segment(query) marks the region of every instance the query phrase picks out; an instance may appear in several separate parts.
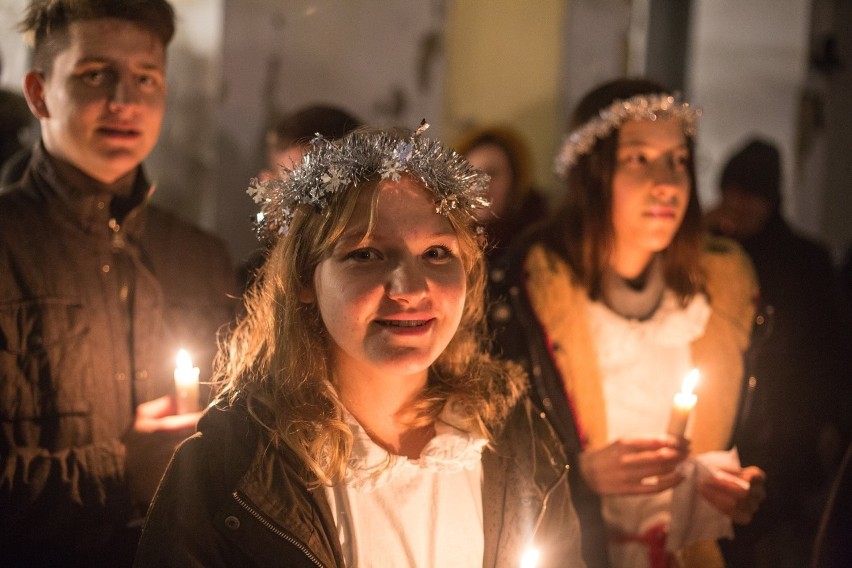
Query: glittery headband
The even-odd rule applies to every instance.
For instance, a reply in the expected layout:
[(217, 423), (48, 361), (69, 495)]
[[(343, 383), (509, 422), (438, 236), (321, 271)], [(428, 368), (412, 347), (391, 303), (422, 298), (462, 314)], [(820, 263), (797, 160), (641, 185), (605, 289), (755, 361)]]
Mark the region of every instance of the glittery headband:
[(680, 96), (658, 93), (638, 95), (625, 100), (617, 100), (599, 111), (598, 116), (591, 119), (565, 137), (560, 151), (555, 161), (556, 172), (563, 178), (567, 177), (568, 172), (581, 156), (590, 153), (597, 141), (605, 137), (628, 120), (655, 120), (659, 118), (676, 117), (682, 120), (685, 134), (689, 136), (694, 135), (701, 111), (680, 100)]
[(474, 218), (474, 210), (490, 205), (485, 195), (490, 177), (475, 169), (459, 154), (452, 150), (445, 149), (441, 142), (420, 136), (429, 127), (424, 121), (414, 133), (407, 135), (389, 131), (356, 130), (337, 140), (329, 140), (318, 134), (312, 141), (310, 149), (293, 169), (283, 168), (284, 178), (264, 181), (253, 179), (247, 192), (262, 208), (255, 225), (259, 236), (273, 239), (287, 232), (294, 215), (300, 206), (309, 205), (317, 212), (321, 212), (336, 194), (365, 181), (377, 179), (399, 180), (401, 174), (405, 173), (420, 181), (434, 194), (436, 212), (447, 216), (451, 210), (461, 209)]

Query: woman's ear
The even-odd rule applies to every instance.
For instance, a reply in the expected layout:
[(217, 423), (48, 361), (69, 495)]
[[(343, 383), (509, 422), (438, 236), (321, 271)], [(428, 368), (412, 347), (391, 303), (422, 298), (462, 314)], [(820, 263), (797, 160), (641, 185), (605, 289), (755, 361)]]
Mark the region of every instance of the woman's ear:
[(45, 100), (45, 83), (46, 79), (44, 75), (41, 71), (31, 70), (24, 76), (23, 83), (23, 91), (29, 107), (32, 113), (39, 119), (44, 119), (50, 117)]
[(299, 292), (299, 301), (305, 304), (313, 304), (316, 300), (316, 295), (314, 291), (311, 287), (301, 286)]

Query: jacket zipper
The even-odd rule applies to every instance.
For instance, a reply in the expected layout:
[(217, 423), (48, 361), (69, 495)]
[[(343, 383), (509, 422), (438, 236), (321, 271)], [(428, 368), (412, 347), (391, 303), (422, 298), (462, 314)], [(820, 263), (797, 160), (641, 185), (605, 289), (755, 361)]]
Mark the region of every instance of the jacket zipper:
[(265, 516), (253, 508), (241, 497), (237, 491), (233, 491), (232, 496), (237, 503), (253, 517), (274, 534), (278, 536), (301, 551), (313, 564), (320, 568), (325, 568), (319, 559), (313, 554), (311, 550), (297, 539), (279, 528), (271, 522), (267, 520)]
[(539, 528), (546, 512), (548, 507), (548, 502), (552, 494), (559, 485), (567, 476), (570, 466), (569, 464), (563, 464), (563, 471), (551, 486), (547, 490), (542, 500), (542, 504), (537, 517), (532, 534), (532, 542), (534, 542)]

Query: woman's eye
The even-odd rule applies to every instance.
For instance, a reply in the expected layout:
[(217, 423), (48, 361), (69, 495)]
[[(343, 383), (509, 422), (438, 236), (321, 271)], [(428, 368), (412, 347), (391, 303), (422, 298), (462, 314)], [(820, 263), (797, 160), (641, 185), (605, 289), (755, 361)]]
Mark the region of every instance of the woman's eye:
[(628, 153), (622, 155), (620, 160), (623, 164), (630, 165), (644, 165), (648, 163), (648, 159), (644, 154), (640, 153)]
[(345, 256), (345, 260), (353, 260), (361, 262), (372, 260), (378, 258), (377, 252), (371, 249), (364, 248), (362, 249), (357, 249), (350, 252)]
[(435, 261), (440, 261), (449, 259), (453, 258), (454, 254), (448, 247), (444, 246), (433, 246), (428, 249), (424, 254), (424, 258)]

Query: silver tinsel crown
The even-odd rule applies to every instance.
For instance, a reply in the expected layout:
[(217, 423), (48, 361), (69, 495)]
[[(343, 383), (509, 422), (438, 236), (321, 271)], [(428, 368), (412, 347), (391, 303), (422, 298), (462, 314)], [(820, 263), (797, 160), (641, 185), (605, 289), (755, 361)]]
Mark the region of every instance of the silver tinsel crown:
[(690, 136), (695, 134), (698, 119), (701, 114), (700, 110), (680, 100), (680, 96), (661, 93), (638, 95), (625, 100), (617, 100), (599, 111), (598, 115), (571, 132), (565, 137), (560, 151), (555, 161), (555, 168), (560, 177), (565, 178), (571, 168), (581, 156), (590, 153), (597, 141), (605, 137), (628, 120), (655, 120), (659, 118), (677, 117), (682, 120), (685, 135)]
[(434, 194), (436, 212), (446, 215), (452, 210), (461, 209), (474, 218), (474, 210), (490, 205), (486, 195), (489, 179), (488, 175), (475, 169), (458, 153), (447, 149), (438, 141), (420, 136), (429, 127), (425, 120), (414, 133), (406, 134), (383, 130), (356, 130), (337, 140), (329, 140), (318, 134), (312, 141), (310, 149), (293, 169), (282, 168), (283, 178), (264, 181), (253, 179), (247, 192), (261, 208), (255, 224), (259, 236), (274, 239), (288, 231), (294, 215), (300, 206), (309, 205), (317, 212), (322, 212), (336, 194), (367, 180), (380, 179), (399, 180), (402, 174), (407, 174), (421, 182)]

